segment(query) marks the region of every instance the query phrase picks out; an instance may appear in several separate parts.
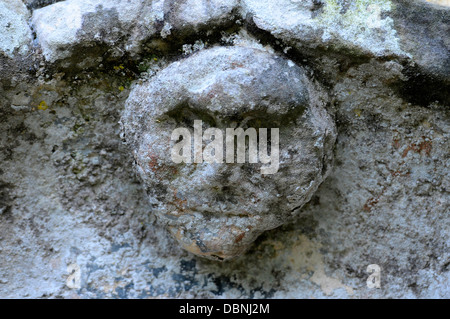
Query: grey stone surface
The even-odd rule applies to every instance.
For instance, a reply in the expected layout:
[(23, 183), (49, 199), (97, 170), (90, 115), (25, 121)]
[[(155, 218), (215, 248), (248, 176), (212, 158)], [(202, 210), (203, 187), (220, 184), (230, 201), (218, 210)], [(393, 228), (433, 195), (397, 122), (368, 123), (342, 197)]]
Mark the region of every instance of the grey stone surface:
[[(160, 72), (148, 82), (134, 87), (126, 104), (123, 119), (125, 140), (130, 144), (137, 163), (137, 169), (147, 187), (149, 201), (160, 220), (185, 249), (198, 255), (218, 260), (226, 260), (243, 254), (262, 232), (278, 227), (289, 221), (310, 198), (329, 173), (332, 166), (332, 152), (336, 136), (334, 123), (324, 107), (328, 101), (324, 93), (316, 89), (303, 70), (290, 61), (263, 50), (247, 47), (237, 46), (228, 48), (221, 47), (204, 50), (182, 61), (175, 62)], [(172, 161), (171, 152), (175, 142), (169, 143), (173, 130), (179, 127), (194, 129), (194, 120), (203, 119), (203, 132), (209, 128), (217, 128), (223, 131), (223, 146), (227, 128), (259, 129), (266, 128), (270, 137), (272, 127), (279, 130), (280, 145), (279, 164), (270, 174), (262, 174), (262, 164), (239, 164), (225, 163), (225, 153), (219, 157), (222, 163), (176, 164)]]
[(57, 2), (64, 1), (66, 0), (22, 0), (25, 5), (31, 10), (32, 10), (44, 7), (45, 6), (56, 3)]
[(352, 54), (368, 54), (374, 56), (386, 56), (393, 55), (406, 56), (407, 52), (402, 49), (395, 29), (394, 22), (390, 14), (393, 9), (393, 3), (389, 0), (372, 1), (366, 0), (359, 1), (353, 0), (338, 1), (334, 0), (309, 0), (305, 1), (285, 0), (275, 2), (268, 0), (263, 1), (255, 0), (242, 0), (242, 16), (247, 16), (261, 29), (269, 32), (278, 38), (287, 41), (300, 48), (319, 48), (325, 50), (347, 51)]
[[(448, 75), (450, 71), (450, 47), (449, 38), (445, 35), (449, 34), (450, 18), (448, 7), (436, 5), (420, 0), (316, 0), (301, 1), (289, 0), (276, 1), (242, 0), (241, 15), (246, 18), (258, 28), (267, 32), (303, 53), (317, 58), (316, 52), (320, 51), (327, 55), (343, 55), (358, 57), (383, 57), (387, 59), (395, 58), (408, 66), (403, 72), (414, 81), (418, 72), (421, 77), (429, 80), (424, 82), (442, 81), (449, 89)], [(428, 82), (421, 85), (428, 86)]]
[(65, 65), (73, 65), (73, 60), (77, 60), (80, 67), (99, 65), (93, 61), (106, 53), (117, 58), (126, 54), (135, 55), (141, 52), (147, 42), (152, 38), (165, 38), (173, 32), (180, 33), (186, 33), (195, 32), (197, 28), (203, 25), (213, 26), (227, 21), (232, 17), (231, 13), (236, 4), (236, 0), (216, 1), (187, 0), (183, 1), (145, 0), (118, 1), (108, 0), (68, 0), (33, 11), (33, 25), (43, 51), (46, 60), (50, 62), (65, 61)]
[(0, 1), (0, 54), (5, 55), (11, 58), (15, 53), (24, 54), (28, 52), (31, 39), (31, 31), (27, 23), (27, 21), (29, 14), (28, 10), (20, 0), (11, 0), (9, 1)]
[[(349, 1), (334, 1), (344, 16), (330, 17), (328, 30), (333, 31), (334, 52), (313, 46), (307, 32), (293, 44), (283, 44), (283, 39), (269, 33), (278, 28), (284, 32), (296, 21), (295, 12), (287, 3), (286, 25), (254, 25), (250, 15), (237, 20), (231, 30), (219, 23), (214, 26), (224, 33), (222, 38), (210, 39), (200, 32), (180, 43), (183, 31), (166, 27), (165, 38), (159, 33), (158, 42), (170, 48), (162, 55), (150, 51), (128, 64), (112, 55), (110, 63), (91, 69), (81, 68), (73, 75), (57, 64), (49, 66), (44, 63), (45, 39), (38, 36), (23, 57), (14, 38), (1, 54), (3, 60), (0, 91), (0, 297), (7, 298), (234, 298), (446, 298), (450, 297), (449, 246), (449, 110), (443, 49), (448, 41), (448, 35), (441, 23), (448, 16), (449, 8), (420, 2), (392, 1), (390, 10), (382, 11), (380, 32), (385, 32), (385, 40), (375, 30), (362, 32), (356, 45), (348, 32), (367, 17), (366, 12), (344, 12)], [(289, 59), (322, 87), (330, 100), (326, 107), (336, 124), (338, 134), (334, 150), (334, 166), (329, 176), (293, 221), (261, 235), (244, 256), (222, 263), (199, 258), (182, 249), (155, 219), (155, 211), (148, 203), (148, 193), (133, 169), (133, 148), (121, 143), (119, 123), (131, 90), (159, 76), (170, 64), (183, 58), (182, 47), (208, 51), (213, 46), (232, 45), (250, 47)], [(372, 264), (381, 266), (381, 289), (367, 287), (367, 266)], [(13, 20), (24, 27), (16, 33), (27, 35), (26, 11), (19, 9), (25, 16), (2, 16), (2, 21)], [(408, 13), (413, 8), (427, 8), (427, 14), (418, 20)], [(11, 11), (11, 1), (0, 1), (1, 9)], [(315, 18), (307, 18), (313, 28), (322, 28)], [(77, 53), (66, 61), (78, 63)], [(68, 0), (33, 11), (46, 10)], [(355, 26), (345, 17), (355, 16)], [(291, 2), (306, 13), (300, 2)], [(408, 35), (409, 30), (417, 30), (417, 36)], [(317, 17), (324, 13), (319, 7)]]
[[(57, 3), (34, 11), (33, 16), (33, 24), (46, 60), (53, 62), (71, 57), (75, 52), (86, 51), (87, 57), (91, 56), (89, 51), (94, 50), (94, 54), (98, 57), (99, 53), (95, 52), (96, 46), (106, 45), (108, 47), (115, 47), (115, 55), (123, 55), (126, 48), (136, 46), (136, 43), (155, 34), (157, 21), (163, 21), (163, 3), (148, 1), (133, 0), (132, 2), (124, 1), (70, 0)], [(136, 26), (135, 22), (140, 20), (141, 24)]]
[[(423, 82), (437, 81), (444, 82), (449, 89), (450, 87), (449, 77), (450, 71), (450, 39), (445, 35), (450, 33), (450, 15), (448, 11), (448, 7), (428, 4), (430, 3), (419, 1), (409, 1), (397, 0), (395, 3), (395, 9), (392, 15), (397, 33), (400, 39), (401, 46), (405, 51), (410, 53), (412, 68), (406, 74), (413, 79), (417, 78), (416, 73), (426, 73), (422, 76), (428, 80)], [(450, 102), (447, 95), (446, 104)], [(439, 99), (445, 99), (445, 96)]]
[(4, 1), (4, 0), (0, 2), (0, 94), (5, 90), (15, 86), (19, 83), (27, 81), (29, 72), (32, 67), (33, 62), (32, 49), (32, 32), (27, 22), (30, 15), (27, 9), (21, 1), (17, 0)]

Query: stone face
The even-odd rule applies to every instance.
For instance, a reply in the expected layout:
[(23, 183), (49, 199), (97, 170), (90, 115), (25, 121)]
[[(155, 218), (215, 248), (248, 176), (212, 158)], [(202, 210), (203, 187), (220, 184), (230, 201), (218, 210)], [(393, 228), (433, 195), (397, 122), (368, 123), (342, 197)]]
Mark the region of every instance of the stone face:
[[(412, 80), (418, 82), (414, 89), (417, 93), (416, 97), (430, 95), (430, 90), (432, 86), (437, 87), (431, 83), (434, 82), (443, 83), (447, 87), (432, 93), (433, 97), (430, 102), (437, 100), (446, 101), (443, 103), (450, 103), (450, 99), (446, 93), (450, 88), (450, 39), (446, 35), (450, 34), (450, 11), (449, 7), (433, 5), (422, 1), (413, 1), (395, 0), (395, 9), (392, 14), (399, 39), (403, 50), (409, 53), (412, 66), (407, 74)], [(420, 77), (427, 80), (421, 83)], [(419, 76), (418, 73), (425, 73)]]
[[(394, 58), (404, 61), (408, 61), (410, 65), (417, 66), (409, 75), (419, 72), (424, 73), (434, 81), (446, 82), (447, 88), (449, 87), (450, 62), (450, 45), (448, 37), (450, 22), (449, 7), (433, 5), (421, 0), (336, 0), (310, 0), (306, 1), (284, 0), (275, 2), (270, 0), (242, 0), (241, 15), (252, 21), (259, 29), (269, 32), (275, 37), (284, 41), (302, 52), (312, 53), (317, 50), (349, 56), (382, 57)], [(413, 85), (418, 88), (424, 85)], [(313, 53), (314, 58), (318, 57)]]
[(32, 10), (35, 9), (41, 8), (48, 5), (53, 4), (57, 2), (63, 1), (65, 0), (22, 0), (27, 7)]
[(439, 5), (444, 6), (450, 6), (450, 1), (448, 0), (425, 0), (428, 2)]
[[(18, 0), (0, 0), (0, 96), (5, 97), (4, 90), (17, 85), (25, 81), (27, 77), (27, 73), (31, 67), (32, 45), (32, 33), (27, 21), (29, 18), (29, 12), (23, 3)], [(0, 109), (3, 107), (0, 102)]]
[(367, 54), (375, 56), (392, 55), (405, 55), (408, 54), (401, 49), (392, 18), (389, 16), (393, 6), (390, 0), (371, 1), (367, 0), (358, 1), (354, 0), (345, 1), (327, 0), (309, 0), (305, 1), (285, 0), (275, 2), (268, 0), (242, 0), (242, 16), (250, 16), (258, 28), (269, 32), (276, 37), (296, 45), (299, 49), (308, 48), (332, 49), (337, 51), (342, 50), (352, 54)]
[[(195, 254), (213, 259), (224, 260), (241, 255), (263, 231), (275, 228), (289, 220), (311, 197), (331, 169), (332, 151), (336, 135), (334, 124), (324, 107), (327, 97), (305, 76), (305, 71), (290, 61), (262, 50), (238, 46), (234, 47), (220, 47), (202, 51), (184, 60), (171, 64), (148, 82), (136, 86), (130, 94), (122, 120), (124, 127), (124, 135), (134, 152), (138, 171), (144, 182), (155, 210), (160, 220), (185, 249)], [(203, 120), (205, 129), (215, 127), (225, 132), (226, 128), (280, 128), (280, 168), (274, 175), (260, 175), (261, 164), (217, 164), (174, 164), (170, 153), (175, 142), (170, 142), (172, 131), (178, 127), (193, 128), (194, 120)]]
[(196, 27), (202, 25), (207, 25), (211, 27), (226, 22), (232, 18), (232, 11), (237, 8), (239, 0), (214, 0), (206, 2), (199, 0), (185, 0), (183, 1), (169, 1), (169, 9), (167, 10), (168, 18), (168, 22), (173, 26), (175, 30), (181, 31), (185, 28), (192, 27)]
[(194, 29), (199, 25), (220, 23), (230, 19), (232, 10), (236, 4), (235, 0), (206, 2), (198, 0), (173, 1), (154, 0), (133, 0), (129, 1), (123, 0), (118, 1), (108, 0), (67, 0), (33, 11), (33, 24), (44, 55), (47, 61), (52, 62), (69, 58), (74, 54), (89, 55), (89, 51), (94, 51), (93, 55), (97, 57), (101, 55), (95, 50), (111, 50), (112, 54), (120, 57), (126, 53), (133, 55), (140, 52), (145, 41), (153, 37), (166, 37), (174, 31), (184, 31)]
[[(52, 62), (68, 58), (78, 49), (83, 49), (87, 51), (97, 45), (116, 46), (118, 51), (124, 50), (127, 42), (133, 43), (133, 39), (138, 41), (151, 36), (156, 32), (155, 26), (158, 20), (163, 20), (163, 11), (162, 4), (156, 2), (136, 0), (130, 1), (69, 0), (57, 3), (34, 11), (33, 16), (33, 24), (44, 55), (47, 61)], [(146, 24), (146, 28), (141, 30), (133, 25), (138, 21), (142, 22), (141, 26)]]
[(24, 54), (28, 51), (31, 40), (31, 31), (28, 26), (27, 21), (29, 14), (27, 9), (23, 3), (19, 0), (0, 0), (0, 53), (10, 58), (14, 57), (14, 53)]

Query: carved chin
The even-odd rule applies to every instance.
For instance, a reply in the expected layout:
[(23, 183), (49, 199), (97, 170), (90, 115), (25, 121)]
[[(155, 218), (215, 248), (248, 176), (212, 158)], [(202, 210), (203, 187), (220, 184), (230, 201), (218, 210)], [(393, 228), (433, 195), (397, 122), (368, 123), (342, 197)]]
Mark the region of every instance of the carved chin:
[(170, 226), (168, 230), (184, 249), (196, 255), (213, 260), (224, 261), (235, 258), (245, 253), (249, 246), (249, 243), (253, 242), (263, 231), (256, 231), (248, 228), (244, 229), (233, 225), (225, 225), (215, 229), (213, 234), (207, 225), (202, 229), (195, 229), (187, 230), (183, 227), (176, 227)]
[[(273, 216), (265, 216), (250, 214), (244, 210), (238, 210), (238, 206), (231, 214), (224, 211), (203, 210), (202, 208), (196, 209), (192, 206), (186, 207), (181, 211), (177, 209), (169, 209), (166, 205), (164, 208), (158, 212), (159, 219), (166, 225), (170, 233), (179, 243), (184, 249), (198, 256), (204, 257), (209, 259), (223, 261), (235, 258), (241, 255), (247, 251), (253, 241), (264, 231), (278, 226), (268, 220), (274, 220)], [(269, 224), (273, 226), (269, 228), (265, 226)]]

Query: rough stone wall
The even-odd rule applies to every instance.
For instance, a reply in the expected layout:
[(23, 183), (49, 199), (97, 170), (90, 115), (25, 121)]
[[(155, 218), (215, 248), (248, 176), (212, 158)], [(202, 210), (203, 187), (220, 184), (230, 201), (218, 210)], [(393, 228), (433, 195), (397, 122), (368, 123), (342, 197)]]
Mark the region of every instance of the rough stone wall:
[[(450, 12), (447, 1), (366, 0), (262, 1), (158, 1), (142, 0), (122, 1), (96, 0), (38, 1), (0, 0), (0, 298), (163, 298), (168, 297), (191, 298), (219, 297), (240, 298), (450, 298), (449, 201), (449, 28)], [(130, 91), (135, 85), (150, 79), (169, 64), (208, 48), (231, 45), (256, 47), (282, 55), (309, 71), (309, 75), (326, 89), (330, 99), (327, 108), (336, 123), (337, 134), (332, 172), (292, 222), (261, 235), (246, 254), (224, 264), (202, 259), (185, 252), (156, 220), (133, 164), (132, 150), (121, 142), (119, 122)], [(372, 264), (381, 266), (381, 289), (367, 288), (367, 266)]]

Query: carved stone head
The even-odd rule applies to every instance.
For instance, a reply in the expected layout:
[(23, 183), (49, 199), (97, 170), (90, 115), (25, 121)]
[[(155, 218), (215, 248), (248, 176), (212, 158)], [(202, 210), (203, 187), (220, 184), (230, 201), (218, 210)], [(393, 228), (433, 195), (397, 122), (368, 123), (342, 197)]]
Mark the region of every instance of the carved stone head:
[[(134, 87), (127, 101), (122, 120), (124, 138), (131, 147), (138, 172), (146, 188), (152, 208), (159, 220), (185, 249), (197, 255), (217, 260), (226, 260), (244, 253), (255, 239), (263, 232), (277, 227), (290, 220), (312, 196), (329, 172), (332, 164), (332, 151), (336, 136), (335, 125), (325, 109), (326, 96), (315, 83), (308, 78), (305, 71), (293, 62), (275, 54), (259, 49), (237, 46), (207, 49), (168, 66), (148, 81)], [(238, 137), (227, 145), (227, 129), (238, 129), (249, 134), (244, 137), (245, 161), (227, 161), (227, 154), (235, 152), (229, 147), (239, 143)], [(181, 150), (186, 161), (176, 163), (173, 159), (174, 149)], [(261, 160), (254, 161), (251, 155), (257, 146)], [(185, 135), (173, 134), (177, 128), (182, 128)], [(267, 150), (266, 160), (262, 160), (261, 150)], [(210, 144), (216, 142), (212, 155)], [(264, 171), (271, 165), (275, 169)], [(217, 159), (207, 162), (208, 157)], [(182, 143), (184, 148), (175, 148)]]

